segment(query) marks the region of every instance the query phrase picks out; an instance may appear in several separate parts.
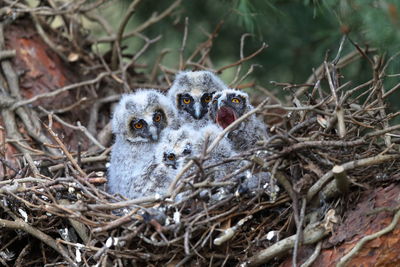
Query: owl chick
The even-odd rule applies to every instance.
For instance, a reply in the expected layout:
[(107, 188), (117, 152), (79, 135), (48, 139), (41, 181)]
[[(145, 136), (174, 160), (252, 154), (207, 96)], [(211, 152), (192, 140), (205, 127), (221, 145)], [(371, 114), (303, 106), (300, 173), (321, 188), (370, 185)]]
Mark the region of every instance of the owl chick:
[[(152, 158), (151, 162), (143, 171), (141, 177), (148, 182), (146, 183), (139, 193), (145, 193), (151, 195), (158, 194), (162, 195), (166, 193), (169, 185), (186, 162), (186, 157), (192, 154), (192, 139), (189, 139), (190, 133), (196, 139), (197, 132), (189, 133), (189, 129), (186, 125), (176, 130), (170, 129), (166, 130), (162, 138), (155, 148), (155, 153)], [(137, 191), (137, 189), (132, 186), (131, 191)]]
[[(160, 194), (165, 193), (171, 182), (191, 158), (200, 156), (204, 149), (205, 143), (208, 139), (211, 142), (222, 129), (214, 124), (210, 124), (199, 130), (192, 127), (192, 125), (185, 125), (177, 130), (172, 130), (166, 133), (156, 149), (157, 153), (154, 158), (154, 165), (148, 168), (147, 174), (148, 180), (164, 181), (164, 185), (157, 188), (153, 187), (153, 191)], [(227, 139), (222, 139), (216, 148), (206, 156), (204, 164), (204, 169), (206, 169), (206, 175), (212, 175), (215, 180), (221, 180), (230, 171), (234, 169), (236, 165), (232, 163), (225, 164), (214, 167), (210, 169), (207, 169), (208, 166), (212, 166), (223, 161), (231, 157), (235, 154), (230, 143)], [(198, 169), (194, 164), (187, 172), (185, 177), (187, 177)]]
[[(234, 122), (239, 117), (253, 109), (253, 107), (250, 103), (248, 94), (239, 90), (227, 89), (220, 92), (215, 93), (213, 97), (212, 103), (210, 106), (210, 118), (224, 129)], [(253, 114), (239, 125), (236, 129), (232, 130), (228, 135), (228, 137), (237, 151), (244, 151), (253, 147), (257, 141), (268, 138), (267, 129), (264, 123), (258, 119), (255, 114)]]
[(228, 88), (214, 73), (207, 71), (185, 71), (178, 74), (169, 91), (168, 96), (179, 111), (179, 116), (181, 121), (185, 121), (187, 123), (191, 123), (196, 128), (200, 128), (205, 126), (209, 122), (208, 109), (214, 93)]
[(124, 95), (116, 106), (112, 120), (112, 130), (115, 136), (115, 143), (112, 148), (110, 166), (108, 172), (108, 191), (111, 193), (118, 193), (129, 198), (133, 198), (141, 195), (142, 188), (145, 188), (147, 181), (142, 179), (141, 175), (146, 167), (151, 164), (155, 148), (165, 130), (178, 127), (175, 110), (170, 100), (162, 94), (154, 90), (140, 90), (135, 93)]

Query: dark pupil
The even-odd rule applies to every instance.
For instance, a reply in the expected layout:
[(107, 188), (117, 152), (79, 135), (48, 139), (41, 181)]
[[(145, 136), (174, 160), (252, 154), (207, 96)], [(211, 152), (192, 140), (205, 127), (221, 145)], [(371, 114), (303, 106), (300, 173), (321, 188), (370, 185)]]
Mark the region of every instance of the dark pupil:
[(182, 101), (185, 102), (191, 101), (191, 97), (189, 95), (185, 94), (186, 95), (182, 95), (181, 98)]

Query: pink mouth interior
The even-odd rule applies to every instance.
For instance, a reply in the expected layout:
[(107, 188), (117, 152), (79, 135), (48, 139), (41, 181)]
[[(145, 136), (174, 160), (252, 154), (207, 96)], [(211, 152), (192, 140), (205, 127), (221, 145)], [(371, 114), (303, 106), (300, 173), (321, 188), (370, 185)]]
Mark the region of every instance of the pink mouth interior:
[(223, 106), (217, 111), (216, 122), (224, 129), (237, 119), (236, 112), (235, 114), (234, 110), (228, 107)]

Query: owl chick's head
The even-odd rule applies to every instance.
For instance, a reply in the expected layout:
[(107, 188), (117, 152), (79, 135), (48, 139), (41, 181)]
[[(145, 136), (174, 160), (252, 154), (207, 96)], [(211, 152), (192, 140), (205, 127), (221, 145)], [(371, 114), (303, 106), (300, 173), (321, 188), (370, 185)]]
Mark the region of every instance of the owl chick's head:
[(115, 135), (121, 137), (130, 142), (135, 143), (147, 143), (156, 142), (159, 138), (162, 131), (167, 127), (173, 127), (176, 123), (176, 117), (175, 110), (168, 98), (156, 90), (148, 89), (150, 90), (140, 90), (130, 94), (123, 95), (120, 101), (117, 105), (114, 112), (112, 120), (112, 130)]
[(173, 130), (166, 132), (157, 148), (156, 161), (159, 164), (163, 164), (168, 167), (175, 169), (183, 166), (187, 159), (189, 157), (197, 154), (196, 148), (196, 144), (200, 137), (199, 132), (188, 125), (185, 125), (177, 130)]
[(231, 89), (227, 89), (220, 92), (215, 93), (213, 97), (212, 102), (210, 105), (210, 116), (212, 120), (220, 126), (225, 129), (227, 127), (238, 118), (249, 111), (253, 108), (250, 103), (248, 94), (244, 92), (237, 90)]
[(178, 110), (183, 111), (188, 119), (195, 120), (199, 120), (204, 118), (208, 111), (209, 104), (211, 101), (213, 94), (227, 88), (225, 84), (214, 74), (208, 71), (185, 71), (179, 73), (176, 78), (169, 91), (168, 96), (174, 103)]

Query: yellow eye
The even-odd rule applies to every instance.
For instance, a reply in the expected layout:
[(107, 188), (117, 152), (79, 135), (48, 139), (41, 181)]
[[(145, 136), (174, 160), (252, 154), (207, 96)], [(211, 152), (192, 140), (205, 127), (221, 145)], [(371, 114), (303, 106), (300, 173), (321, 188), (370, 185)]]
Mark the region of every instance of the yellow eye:
[(192, 101), (188, 98), (183, 98), (183, 103), (186, 104), (190, 104), (191, 102)]
[(210, 96), (206, 96), (204, 99), (205, 104), (206, 103), (209, 103), (211, 101), (211, 97)]
[(175, 160), (175, 155), (173, 154), (169, 154), (167, 157), (167, 159), (171, 161)]
[(143, 128), (143, 123), (139, 122), (137, 123), (135, 123), (134, 126), (136, 129), (140, 129)]
[(232, 101), (234, 103), (240, 103), (240, 99), (238, 98), (233, 98)]
[(155, 122), (159, 122), (161, 119), (161, 115), (159, 114), (157, 114), (154, 119)]

